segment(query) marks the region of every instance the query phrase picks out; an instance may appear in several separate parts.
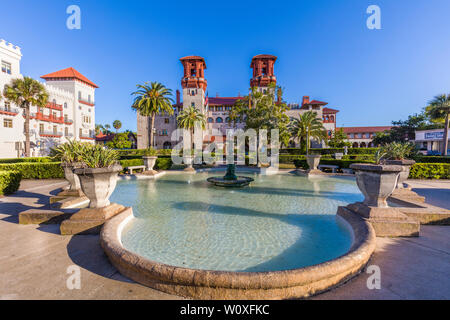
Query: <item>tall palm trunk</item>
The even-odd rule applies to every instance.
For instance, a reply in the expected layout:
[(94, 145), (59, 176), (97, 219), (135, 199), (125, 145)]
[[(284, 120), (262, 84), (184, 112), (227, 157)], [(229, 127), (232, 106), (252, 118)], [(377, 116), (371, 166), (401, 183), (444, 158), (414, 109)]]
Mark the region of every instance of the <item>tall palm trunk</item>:
[(154, 147), (154, 128), (155, 114), (152, 114), (151, 119), (150, 137), (150, 139), (149, 143), (150, 147)]
[(310, 142), (309, 135), (309, 131), (307, 131), (306, 138), (306, 155), (309, 155), (309, 146)]
[(448, 144), (448, 138), (449, 122), (450, 118), (449, 120), (450, 113), (447, 113), (445, 122), (443, 140), (444, 138), (444, 145), (443, 143), (444, 148), (443, 155), (446, 156), (447, 156)]
[(30, 157), (30, 107), (28, 103), (25, 106), (25, 122), (24, 126), (25, 136), (25, 155), (26, 157)]

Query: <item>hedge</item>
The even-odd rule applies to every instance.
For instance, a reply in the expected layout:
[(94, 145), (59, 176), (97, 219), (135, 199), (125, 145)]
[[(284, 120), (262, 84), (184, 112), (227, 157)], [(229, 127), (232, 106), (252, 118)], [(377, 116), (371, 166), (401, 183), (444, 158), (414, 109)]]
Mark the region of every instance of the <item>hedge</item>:
[(28, 158), (8, 158), (0, 159), (0, 164), (3, 163), (9, 163), (7, 164), (16, 163), (26, 163), (30, 162), (34, 163), (36, 162), (40, 163), (45, 162), (45, 163), (54, 161), (49, 157), (30, 157)]
[(6, 195), (11, 194), (17, 191), (19, 188), (22, 176), (21, 172), (15, 171), (0, 171), (0, 196), (2, 195)]
[(60, 162), (31, 162), (27, 163), (1, 164), (0, 165), (0, 171), (19, 171), (22, 175), (22, 179), (45, 179), (60, 178), (64, 178), (64, 173)]
[[(355, 160), (346, 160), (326, 159), (322, 159), (321, 157), (320, 164), (327, 165), (334, 165), (339, 166), (340, 169), (347, 168), (349, 168), (351, 164), (358, 163), (373, 163), (373, 161)], [(308, 169), (308, 165), (307, 164), (306, 159), (304, 160), (296, 160), (294, 161), (294, 165), (298, 168)]]
[(411, 168), (409, 178), (412, 179), (450, 179), (450, 164), (446, 163), (415, 163)]
[(447, 157), (443, 156), (417, 156), (419, 157), (414, 157), (414, 160), (418, 163), (450, 163), (450, 158), (448, 155)]
[[(156, 161), (154, 169), (157, 170), (166, 170), (170, 169), (172, 165), (172, 161), (170, 157), (159, 157)], [(120, 164), (124, 169), (130, 166), (140, 166), (144, 165), (144, 161), (143, 161), (142, 157), (139, 159), (134, 159), (120, 160)]]

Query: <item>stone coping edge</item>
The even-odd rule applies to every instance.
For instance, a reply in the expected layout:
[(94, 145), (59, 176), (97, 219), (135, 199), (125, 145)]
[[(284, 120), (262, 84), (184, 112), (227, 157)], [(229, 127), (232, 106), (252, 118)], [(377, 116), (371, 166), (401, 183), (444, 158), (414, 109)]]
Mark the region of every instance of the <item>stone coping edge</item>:
[(150, 260), (125, 249), (121, 242), (121, 234), (124, 226), (134, 218), (131, 207), (106, 222), (100, 234), (100, 243), (112, 264), (118, 269), (121, 274), (141, 284), (170, 294), (197, 299), (277, 299), (304, 298), (330, 289), (347, 281), (361, 272), (367, 263), (375, 249), (376, 243), (375, 231), (368, 222), (347, 210), (342, 211), (339, 215), (347, 222), (353, 231), (353, 244), (347, 253), (333, 260), (316, 265), (298, 269), (284, 271), (262, 272), (238, 272), (199, 270), (172, 266)]

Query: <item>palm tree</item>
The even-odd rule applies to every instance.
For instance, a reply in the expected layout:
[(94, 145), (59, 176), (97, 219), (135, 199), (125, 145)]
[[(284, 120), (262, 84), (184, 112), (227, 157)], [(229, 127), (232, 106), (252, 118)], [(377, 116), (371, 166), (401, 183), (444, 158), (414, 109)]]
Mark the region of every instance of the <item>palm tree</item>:
[(206, 117), (196, 108), (192, 106), (180, 112), (179, 116), (177, 118), (178, 126), (181, 128), (186, 129), (190, 131), (191, 139), (191, 143), (193, 147), (194, 144), (194, 138), (193, 140), (194, 128), (199, 125), (204, 130), (206, 126)]
[(116, 120), (113, 122), (113, 126), (116, 130), (116, 134), (118, 131), (122, 126), (122, 124), (120, 120)]
[(429, 102), (429, 106), (426, 109), (426, 111), (432, 120), (439, 120), (445, 118), (445, 122), (443, 140), (443, 147), (444, 145), (443, 155), (447, 156), (448, 142), (449, 119), (450, 113), (450, 94), (446, 95), (447, 94), (443, 94), (435, 96), (433, 100)]
[(137, 85), (138, 90), (132, 93), (135, 97), (132, 106), (133, 109), (137, 111), (140, 115), (151, 118), (150, 142), (150, 146), (154, 146), (154, 121), (156, 115), (166, 113), (170, 115), (173, 115), (172, 98), (172, 90), (167, 88), (163, 84), (156, 82), (151, 82), (149, 86), (147, 82), (143, 85)]
[(327, 138), (327, 134), (322, 122), (317, 116), (317, 113), (312, 111), (308, 111), (301, 115), (299, 119), (292, 119), (290, 126), (290, 130), (294, 137), (299, 139), (301, 144), (306, 141), (306, 154), (309, 155), (310, 141), (312, 139), (319, 141), (323, 140)]
[(98, 135), (101, 133), (103, 133), (105, 131), (105, 127), (104, 129), (103, 125), (99, 124), (96, 124), (95, 127), (95, 134)]
[(46, 107), (48, 100), (48, 93), (43, 84), (29, 77), (25, 77), (22, 79), (16, 79), (12, 80), (10, 85), (5, 85), (3, 94), (6, 100), (15, 104), (25, 110), (25, 118), (24, 131), (26, 139), (25, 144), (25, 156), (30, 157), (30, 110), (31, 106)]
[(104, 126), (105, 130), (105, 134), (109, 135), (110, 134), (110, 130), (108, 130), (112, 127), (108, 124), (107, 124)]

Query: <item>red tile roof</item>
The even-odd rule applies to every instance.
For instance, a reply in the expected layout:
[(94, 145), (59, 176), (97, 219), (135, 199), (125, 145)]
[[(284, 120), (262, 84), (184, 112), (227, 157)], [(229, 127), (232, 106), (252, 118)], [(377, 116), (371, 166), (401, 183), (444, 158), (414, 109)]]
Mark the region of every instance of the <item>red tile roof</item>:
[[(391, 126), (370, 126), (368, 127), (342, 127), (343, 131), (347, 134), (352, 133), (371, 133), (382, 132), (388, 130), (389, 130), (393, 127)], [(337, 128), (337, 130), (341, 129), (342, 128)]]
[(208, 104), (211, 105), (233, 105), (238, 99), (242, 99), (245, 97), (208, 97)]
[(98, 86), (80, 73), (76, 70), (72, 67), (58, 71), (42, 76), (41, 77), (42, 79), (49, 80), (56, 78), (75, 79), (79, 80), (95, 88), (98, 88)]
[(115, 135), (114, 133), (107, 135), (106, 135), (102, 133), (98, 133), (100, 134), (96, 135), (95, 140), (98, 141), (111, 141), (113, 140)]
[(316, 100), (313, 100), (311, 101), (307, 104), (314, 105), (327, 105), (328, 103)]
[(339, 110), (334, 109), (326, 107), (324, 108), (323, 109), (323, 113), (327, 113), (326, 114), (330, 113), (334, 114), (339, 112)]
[(276, 61), (277, 57), (273, 55), (264, 54), (260, 54), (255, 56), (251, 59), (253, 60), (256, 59), (275, 59)]
[(186, 60), (200, 60), (204, 61), (204, 58), (199, 56), (194, 56), (195, 55), (191, 56), (188, 56), (180, 58), (181, 61)]

